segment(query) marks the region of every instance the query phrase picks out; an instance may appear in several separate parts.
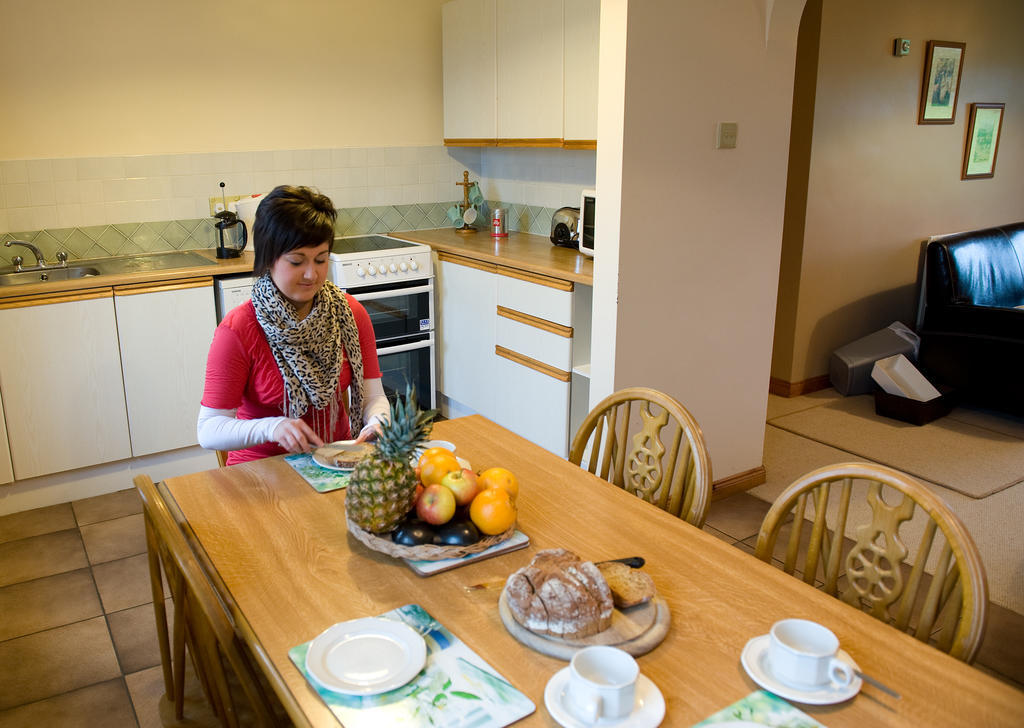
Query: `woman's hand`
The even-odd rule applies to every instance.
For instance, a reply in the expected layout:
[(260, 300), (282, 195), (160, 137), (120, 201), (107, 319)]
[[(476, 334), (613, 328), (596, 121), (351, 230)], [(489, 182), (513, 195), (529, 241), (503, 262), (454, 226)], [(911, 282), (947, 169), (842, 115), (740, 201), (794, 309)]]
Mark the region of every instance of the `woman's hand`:
[(286, 419), (274, 429), (273, 437), (281, 447), (292, 453), (301, 453), (308, 452), (316, 447), (320, 447), (325, 444), (306, 422), (300, 419)]
[(373, 423), (366, 425), (360, 432), (355, 441), (356, 443), (375, 440), (381, 434), (381, 424), (374, 422)]

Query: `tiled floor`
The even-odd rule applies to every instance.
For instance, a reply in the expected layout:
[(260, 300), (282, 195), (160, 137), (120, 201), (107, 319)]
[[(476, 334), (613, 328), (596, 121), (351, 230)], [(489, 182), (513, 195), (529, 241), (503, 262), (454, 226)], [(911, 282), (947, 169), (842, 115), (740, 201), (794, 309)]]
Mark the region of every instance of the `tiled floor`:
[[(15, 728), (58, 725), (66, 728), (112, 726), (217, 725), (193, 679), (184, 722), (176, 722), (163, 694), (163, 682), (154, 624), (140, 501), (133, 489), (0, 518), (0, 728)], [(1024, 690), (1024, 617), (992, 604), (984, 647), (976, 666)], [(705, 530), (749, 553), (768, 504), (746, 493), (711, 503)]]

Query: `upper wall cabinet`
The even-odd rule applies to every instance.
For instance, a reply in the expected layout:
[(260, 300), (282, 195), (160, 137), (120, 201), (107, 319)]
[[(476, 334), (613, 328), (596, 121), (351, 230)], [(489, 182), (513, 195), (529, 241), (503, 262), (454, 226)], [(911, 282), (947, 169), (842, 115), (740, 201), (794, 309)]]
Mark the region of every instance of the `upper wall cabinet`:
[(600, 0), (564, 0), (564, 129), (563, 133), (564, 145), (569, 148), (595, 148), (597, 133), (597, 112), (600, 12)]
[(600, 0), (454, 0), (443, 7), (444, 129), (446, 146), (546, 146), (576, 148), (596, 148), (597, 83)]
[(497, 0), (497, 45), (498, 143), (561, 146), (563, 126), (563, 2), (548, 0)]
[(453, 0), (442, 7), (443, 54), (444, 134), (446, 144), (457, 146), (493, 145), (497, 135), (496, 110), (496, 0)]

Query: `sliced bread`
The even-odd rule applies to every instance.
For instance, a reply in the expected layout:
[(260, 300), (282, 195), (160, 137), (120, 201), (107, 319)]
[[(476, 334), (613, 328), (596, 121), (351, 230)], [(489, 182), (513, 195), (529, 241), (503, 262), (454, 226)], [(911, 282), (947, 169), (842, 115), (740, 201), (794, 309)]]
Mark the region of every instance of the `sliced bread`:
[(620, 562), (605, 562), (597, 564), (611, 591), (615, 606), (619, 608), (626, 608), (645, 603), (654, 597), (656, 590), (654, 583), (650, 576), (644, 572)]

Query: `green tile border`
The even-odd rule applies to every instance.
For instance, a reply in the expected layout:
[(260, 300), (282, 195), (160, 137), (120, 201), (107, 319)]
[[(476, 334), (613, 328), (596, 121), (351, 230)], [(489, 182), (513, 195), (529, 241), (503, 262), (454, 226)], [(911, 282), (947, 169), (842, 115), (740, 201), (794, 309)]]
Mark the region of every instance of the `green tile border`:
[[(216, 247), (216, 233), (212, 217), (139, 223), (130, 223), (3, 233), (0, 237), (0, 245), (14, 239), (25, 240), (38, 246), (48, 261), (55, 261), (57, 252), (66, 252), (70, 261), (144, 253), (182, 250), (211, 249)], [(444, 202), (349, 208), (339, 208), (335, 229), (337, 235), (351, 235), (447, 227), (454, 227), (445, 213), (456, 201)], [(481, 219), (486, 223), (494, 206), (508, 210), (507, 230), (548, 235), (552, 216), (556, 209), (496, 201), (485, 201), (481, 211)], [(0, 266), (11, 266), (14, 255), (23, 255), (28, 251), (0, 247)]]

